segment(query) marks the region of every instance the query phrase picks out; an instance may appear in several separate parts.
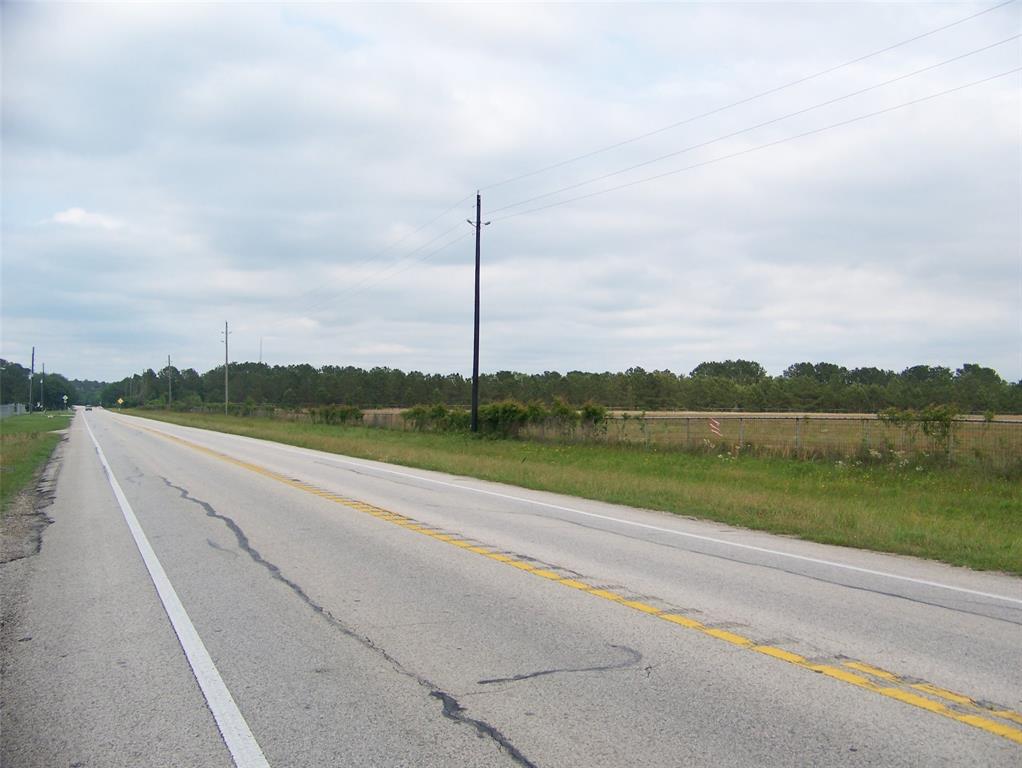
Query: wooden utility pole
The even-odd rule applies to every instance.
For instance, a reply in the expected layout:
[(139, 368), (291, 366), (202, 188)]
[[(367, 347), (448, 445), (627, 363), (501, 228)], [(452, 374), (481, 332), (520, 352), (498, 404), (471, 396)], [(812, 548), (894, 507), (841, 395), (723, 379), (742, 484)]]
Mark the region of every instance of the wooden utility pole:
[(35, 348), (33, 345), (31, 355), (31, 360), (29, 381), (28, 404), (28, 409), (30, 413), (34, 410), (33, 392), (34, 374), (34, 368)]
[(480, 315), (480, 261), (481, 239), (481, 195), (477, 192), (476, 208), (475, 235), (474, 322), (473, 363), (473, 372), (471, 398), (471, 432), (478, 432), (479, 355)]
[(480, 260), (481, 228), (491, 223), (481, 221), (481, 195), (477, 191), (476, 208), (476, 218), (474, 224), (471, 220), (467, 221), (475, 227), (475, 275), (473, 365), (471, 411), (471, 432), (478, 432), (479, 370), (480, 305)]
[(229, 346), (228, 342), (229, 332), (228, 324), (225, 320), (224, 340), (225, 348), (225, 416), (228, 415), (229, 389), (228, 375), (229, 363)]
[(172, 403), (172, 386), (171, 363), (171, 358), (168, 354), (167, 370), (168, 384), (168, 410)]

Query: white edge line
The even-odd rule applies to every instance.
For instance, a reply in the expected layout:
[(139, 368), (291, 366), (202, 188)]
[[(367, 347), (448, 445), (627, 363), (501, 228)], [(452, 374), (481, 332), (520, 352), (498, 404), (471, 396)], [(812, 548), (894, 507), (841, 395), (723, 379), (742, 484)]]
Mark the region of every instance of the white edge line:
[(85, 425), (127, 524), (199, 686), (215, 719), (217, 726), (237, 768), (269, 768), (268, 762), (197, 632), (155, 553), (145, 535), (92, 430), (83, 414)]
[[(474, 493), (556, 510), (601, 520), (706, 542), (805, 562), (885, 578), (1022, 605), (1022, 599), (984, 592), (847, 564), (750, 545), (654, 525), (627, 520), (541, 501), (439, 480), (415, 474), (382, 468), (373, 463), (333, 458), (332, 454), (326, 454), (309, 449), (282, 445), (272, 441), (258, 440), (259, 445), (269, 445), (286, 452), (306, 455), (313, 454), (319, 459), (331, 463), (354, 466), (377, 472)], [(214, 434), (253, 440), (257, 439), (217, 432)]]

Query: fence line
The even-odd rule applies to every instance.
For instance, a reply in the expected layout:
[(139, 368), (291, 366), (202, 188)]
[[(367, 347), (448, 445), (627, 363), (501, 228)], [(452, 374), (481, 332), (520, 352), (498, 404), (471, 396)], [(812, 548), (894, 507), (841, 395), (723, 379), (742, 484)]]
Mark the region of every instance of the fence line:
[(25, 406), (20, 403), (8, 404), (0, 405), (0, 420), (13, 416), (27, 414), (28, 412)]
[[(616, 412), (609, 415), (606, 423), (597, 427), (568, 428), (546, 424), (527, 425), (518, 432), (523, 437), (545, 441), (596, 442), (694, 450), (742, 452), (801, 458), (827, 457), (846, 458), (865, 456), (877, 458), (888, 454), (905, 461), (921, 456), (945, 458), (951, 463), (975, 463), (1000, 468), (1022, 464), (1022, 419), (969, 416), (956, 417), (950, 424), (947, 434), (926, 434), (921, 421), (893, 423), (872, 414), (768, 414), (727, 412), (670, 414)], [(363, 412), (363, 424), (372, 427), (403, 430), (414, 429), (396, 409)], [(710, 427), (710, 419), (716, 421), (719, 437)]]
[[(723, 453), (749, 453), (782, 457), (851, 459), (858, 458), (893, 460), (907, 464), (915, 459), (935, 459), (955, 464), (976, 464), (997, 469), (1022, 468), (1022, 416), (987, 417), (970, 415), (954, 417), (945, 433), (931, 429), (932, 435), (926, 432), (923, 421), (889, 421), (875, 414), (766, 413), (744, 412), (642, 412), (614, 411), (599, 425), (530, 424), (519, 428), (517, 435), (538, 441), (643, 445), (647, 447)], [(402, 409), (392, 408), (362, 411), (362, 424), (369, 427), (413, 432), (415, 425), (404, 419)], [(263, 406), (244, 410), (244, 414), (300, 422), (314, 421), (311, 411)]]

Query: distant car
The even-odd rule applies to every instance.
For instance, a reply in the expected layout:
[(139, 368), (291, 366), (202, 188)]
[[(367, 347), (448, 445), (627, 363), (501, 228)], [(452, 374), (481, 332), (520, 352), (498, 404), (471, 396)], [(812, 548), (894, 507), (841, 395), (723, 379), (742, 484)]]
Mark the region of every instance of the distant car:
[(87, 411), (91, 411), (93, 408), (93, 406), (89, 404), (88, 403), (85, 407), (86, 412)]

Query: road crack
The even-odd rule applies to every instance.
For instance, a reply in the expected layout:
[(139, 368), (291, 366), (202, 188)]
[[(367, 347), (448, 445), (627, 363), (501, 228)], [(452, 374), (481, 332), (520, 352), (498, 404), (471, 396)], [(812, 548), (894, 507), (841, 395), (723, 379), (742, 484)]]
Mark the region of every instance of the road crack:
[(567, 673), (605, 672), (623, 669), (637, 666), (643, 658), (641, 653), (626, 646), (612, 644), (608, 647), (623, 651), (627, 657), (621, 661), (606, 665), (570, 668), (560, 668), (544, 670), (502, 678), (497, 678), (478, 680), (477, 684), (482, 685), (517, 682), (549, 675)]
[(289, 588), (312, 612), (346, 637), (353, 640), (382, 658), (399, 674), (411, 680), (428, 691), (430, 697), (442, 702), (442, 716), (454, 722), (471, 727), (481, 736), (492, 740), (501, 752), (505, 753), (517, 764), (526, 768), (538, 768), (510, 740), (491, 724), (468, 716), (464, 707), (450, 694), (442, 690), (430, 680), (408, 669), (396, 658), (380, 646), (367, 635), (358, 632), (311, 598), (301, 586), (283, 574), (279, 566), (265, 559), (252, 545), (244, 531), (232, 518), (221, 514), (209, 503), (191, 495), (189, 491), (164, 477), (160, 477), (166, 486), (179, 492), (180, 498), (201, 507), (207, 517), (221, 521), (234, 535), (239, 548), (273, 577)]

